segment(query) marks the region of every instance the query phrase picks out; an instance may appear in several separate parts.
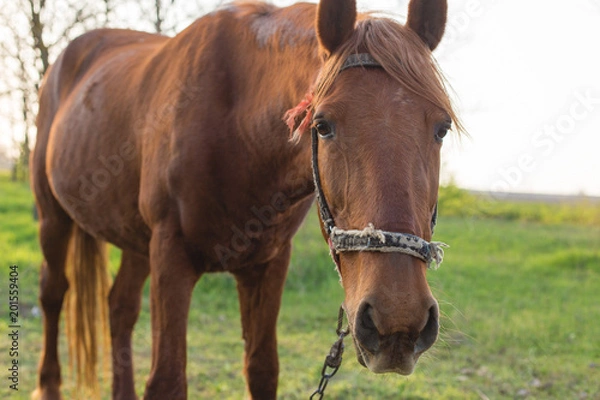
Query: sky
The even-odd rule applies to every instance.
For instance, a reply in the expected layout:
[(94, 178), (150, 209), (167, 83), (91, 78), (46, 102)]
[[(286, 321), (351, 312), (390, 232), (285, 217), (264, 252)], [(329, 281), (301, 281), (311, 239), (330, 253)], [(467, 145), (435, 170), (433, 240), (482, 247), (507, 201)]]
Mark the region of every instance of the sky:
[[(600, 50), (600, 0), (449, 0), (448, 24), (443, 42), (434, 54), (452, 88), (452, 94), (469, 136), (450, 135), (444, 143), (442, 155), (442, 181), (452, 180), (464, 188), (486, 191), (600, 195)], [(406, 14), (406, 0), (358, 0), (359, 10), (379, 10), (392, 13), (403, 21)], [(3, 129), (0, 144), (11, 142)], [(277, 5), (291, 4), (290, 0), (276, 0)]]
[[(600, 0), (449, 0), (448, 22), (444, 39), (434, 54), (452, 88), (453, 97), (469, 135), (460, 137), (452, 134), (444, 143), (442, 157), (442, 181), (454, 180), (461, 187), (483, 191), (586, 195), (600, 196), (600, 50)], [(404, 21), (406, 13), (406, 1), (375, 0), (358, 0), (359, 9), (391, 12)]]
[[(445, 177), (453, 176), (459, 185), (478, 190), (570, 194), (600, 195), (600, 55), (598, 44), (600, 37), (600, 0), (504, 0), (487, 2), (472, 1), (485, 5), (471, 18), (465, 3), (450, 10), (450, 21), (463, 30), (467, 41), (451, 40), (439, 55), (440, 63), (459, 99), (460, 109), (471, 137), (447, 141), (443, 154)], [(462, 18), (461, 22), (453, 22), (452, 18)]]

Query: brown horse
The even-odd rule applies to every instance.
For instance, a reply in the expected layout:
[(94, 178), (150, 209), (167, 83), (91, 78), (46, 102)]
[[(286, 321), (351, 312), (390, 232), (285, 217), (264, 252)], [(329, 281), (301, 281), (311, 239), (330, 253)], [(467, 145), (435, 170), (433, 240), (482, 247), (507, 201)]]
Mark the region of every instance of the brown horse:
[[(43, 399), (59, 399), (61, 379), (57, 348), (59, 317), (67, 291), (68, 330), (81, 383), (94, 386), (98, 327), (96, 321), (109, 320), (113, 367), (113, 399), (135, 399), (130, 335), (139, 314), (142, 287), (149, 274), (151, 283), (152, 361), (144, 399), (186, 399), (186, 330), (192, 291), (199, 278), (206, 272), (227, 271), (236, 278), (245, 346), (244, 369), (249, 395), (255, 399), (275, 399), (278, 373), (276, 322), (291, 251), (291, 239), (314, 201), (315, 181), (338, 229), (328, 224), (322, 229), (334, 250), (333, 234), (372, 226), (426, 243), (431, 238), (438, 188), (441, 142), (455, 116), (431, 53), (443, 35), (447, 9), (446, 0), (411, 0), (405, 27), (390, 19), (357, 14), (355, 0), (322, 0), (319, 5), (297, 4), (283, 9), (264, 4), (234, 4), (205, 16), (173, 38), (125, 30), (96, 30), (73, 40), (47, 73), (41, 90), (37, 142), (32, 160), (32, 181), (40, 217), (40, 241), (44, 257), (40, 284), (44, 334), (37, 393)], [(361, 362), (374, 372), (411, 373), (419, 356), (435, 342), (438, 329), (438, 307), (425, 278), (428, 257), (384, 250), (335, 252), (345, 292), (344, 305)], [(103, 255), (105, 241), (122, 248), (121, 267), (110, 290)], [(369, 228), (357, 232), (358, 239), (373, 235), (386, 241), (382, 231)], [(294, 137), (292, 141), (282, 119), (285, 112)], [(319, 174), (311, 175), (311, 154), (315, 155), (313, 165)]]

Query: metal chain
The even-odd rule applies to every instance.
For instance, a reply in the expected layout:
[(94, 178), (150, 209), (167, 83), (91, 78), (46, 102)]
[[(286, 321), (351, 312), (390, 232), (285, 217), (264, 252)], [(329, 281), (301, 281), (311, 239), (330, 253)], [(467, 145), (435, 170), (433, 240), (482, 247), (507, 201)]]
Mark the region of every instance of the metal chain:
[(338, 338), (331, 348), (328, 355), (326, 356), (321, 373), (321, 378), (317, 390), (310, 396), (310, 400), (323, 398), (325, 390), (330, 380), (337, 372), (341, 366), (344, 347), (343, 341), (349, 332), (349, 327), (342, 329), (344, 315), (344, 311), (342, 307), (339, 308), (338, 320), (336, 332), (338, 336)]

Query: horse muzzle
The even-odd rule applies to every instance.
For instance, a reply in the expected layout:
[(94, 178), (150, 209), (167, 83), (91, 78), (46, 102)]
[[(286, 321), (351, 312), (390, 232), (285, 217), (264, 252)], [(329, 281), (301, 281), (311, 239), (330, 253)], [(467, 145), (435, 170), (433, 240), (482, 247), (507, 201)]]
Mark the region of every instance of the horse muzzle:
[(439, 327), (439, 314), (437, 302), (432, 298), (432, 304), (422, 316), (422, 320), (418, 327), (405, 329), (388, 334), (382, 333), (382, 324), (376, 310), (369, 302), (365, 301), (361, 304), (351, 325), (353, 337), (359, 363), (375, 373), (384, 373), (393, 372), (403, 375), (411, 374), (420, 356), (433, 345), (437, 338)]

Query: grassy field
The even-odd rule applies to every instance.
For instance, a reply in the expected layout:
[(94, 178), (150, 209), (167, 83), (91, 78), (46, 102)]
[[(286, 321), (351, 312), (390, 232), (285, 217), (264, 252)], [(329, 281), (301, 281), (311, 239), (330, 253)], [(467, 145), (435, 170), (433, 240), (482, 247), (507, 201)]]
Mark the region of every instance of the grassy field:
[[(373, 375), (358, 365), (349, 339), (343, 366), (327, 387), (327, 399), (600, 399), (600, 222), (595, 219), (600, 213), (594, 205), (559, 206), (484, 203), (451, 188), (443, 192), (436, 238), (451, 244), (442, 268), (429, 274), (430, 284), (441, 305), (442, 319), (441, 339), (420, 362), (413, 376)], [(32, 218), (32, 200), (27, 184), (10, 183), (5, 175), (0, 175), (0, 295), (3, 299), (0, 314), (0, 399), (27, 399), (35, 386), (35, 374), (41, 339), (41, 320), (37, 306), (38, 268), (41, 259), (36, 236), (37, 227)], [(316, 387), (323, 358), (335, 338), (335, 319), (343, 294), (325, 245), (319, 235), (316, 217), (313, 211), (298, 235), (279, 322), (279, 344), (281, 364), (279, 399), (306, 399)], [(195, 291), (188, 332), (188, 374), (190, 399), (240, 399), (244, 397), (244, 383), (241, 374), (242, 346), (234, 282), (227, 275), (210, 275), (203, 278)], [(19, 392), (9, 389), (8, 368), (10, 363), (7, 295), (10, 264), (18, 264), (20, 289)], [(142, 312), (134, 336), (138, 393), (142, 393), (150, 362), (150, 324), (147, 287)], [(72, 386), (68, 370), (64, 368), (64, 397), (69, 399)], [(118, 259), (118, 252), (113, 249), (111, 255), (113, 273)], [(62, 338), (63, 366), (67, 359)]]

